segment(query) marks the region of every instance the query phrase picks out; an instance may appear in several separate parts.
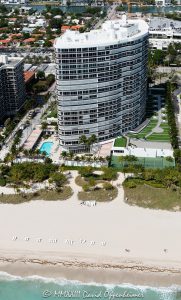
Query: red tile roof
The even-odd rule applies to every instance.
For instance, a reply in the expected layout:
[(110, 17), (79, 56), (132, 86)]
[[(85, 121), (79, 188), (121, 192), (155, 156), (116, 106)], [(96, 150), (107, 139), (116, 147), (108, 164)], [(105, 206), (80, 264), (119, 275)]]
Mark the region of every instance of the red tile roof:
[(5, 40), (0, 40), (0, 44), (7, 44), (11, 42), (11, 39), (3, 39)]
[(9, 18), (9, 21), (16, 21), (18, 19), (16, 18)]
[(29, 81), (35, 77), (35, 72), (31, 71), (25, 71), (24, 74), (25, 83), (29, 82)]
[(0, 27), (0, 31), (3, 31), (8, 29), (8, 27), (2, 27), (1, 29)]
[(20, 33), (16, 33), (14, 34), (10, 34), (9, 37), (19, 37), (23, 35)]
[(63, 32), (69, 29), (72, 30), (78, 30), (83, 26), (81, 25), (71, 25), (73, 26), (68, 25), (64, 25), (61, 27), (61, 31)]
[(26, 39), (22, 42), (25, 43), (29, 43), (37, 41), (33, 38), (29, 38), (27, 39)]

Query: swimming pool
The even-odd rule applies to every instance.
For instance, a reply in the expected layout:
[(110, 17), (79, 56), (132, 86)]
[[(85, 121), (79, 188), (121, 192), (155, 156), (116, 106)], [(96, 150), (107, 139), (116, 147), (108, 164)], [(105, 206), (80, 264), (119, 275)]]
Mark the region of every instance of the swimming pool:
[(49, 156), (51, 151), (52, 145), (53, 147), (53, 142), (44, 142), (41, 146), (40, 148), (40, 152), (46, 152), (46, 155)]

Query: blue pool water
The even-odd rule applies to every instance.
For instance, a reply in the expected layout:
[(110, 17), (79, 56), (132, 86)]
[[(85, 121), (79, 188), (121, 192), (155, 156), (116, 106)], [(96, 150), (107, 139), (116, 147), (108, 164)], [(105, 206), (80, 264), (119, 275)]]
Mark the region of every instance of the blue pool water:
[(49, 156), (51, 151), (52, 145), (53, 147), (53, 142), (44, 142), (41, 146), (40, 148), (40, 152), (46, 152), (46, 155)]

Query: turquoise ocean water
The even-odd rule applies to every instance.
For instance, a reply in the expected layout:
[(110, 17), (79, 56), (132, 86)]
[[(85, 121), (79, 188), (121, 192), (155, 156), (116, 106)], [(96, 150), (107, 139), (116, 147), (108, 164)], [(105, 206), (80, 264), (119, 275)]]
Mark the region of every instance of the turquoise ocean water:
[(157, 288), (140, 286), (136, 286), (129, 284), (120, 285), (108, 284), (104, 285), (94, 283), (84, 284), (80, 282), (63, 280), (64, 279), (57, 279), (45, 278), (36, 276), (26, 277), (26, 278), (11, 276), (6, 273), (0, 273), (0, 300), (34, 300), (51, 299), (49, 300), (58, 299), (94, 299), (92, 300), (99, 299), (115, 300), (118, 299), (130, 299), (135, 300), (139, 299), (150, 300), (181, 300), (181, 287), (176, 286), (172, 286), (168, 288)]

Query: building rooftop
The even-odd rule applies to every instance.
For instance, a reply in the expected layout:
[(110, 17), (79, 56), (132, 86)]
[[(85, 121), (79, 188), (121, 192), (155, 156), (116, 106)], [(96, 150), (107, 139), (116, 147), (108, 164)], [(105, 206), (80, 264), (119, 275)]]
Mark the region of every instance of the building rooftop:
[(13, 67), (17, 65), (17, 64), (23, 60), (23, 58), (21, 57), (9, 57), (6, 55), (0, 55), (0, 63), (4, 64), (8, 67)]
[(181, 21), (177, 21), (165, 18), (160, 18), (154, 17), (156, 18), (152, 18), (149, 23), (149, 31), (167, 31), (180, 32), (181, 34)]
[(77, 31), (66, 30), (66, 32), (60, 37), (55, 40), (54, 45), (55, 48), (67, 48), (76, 47), (82, 47), (82, 43), (86, 45), (84, 46), (93, 45), (95, 46), (103, 44), (103, 45), (113, 43), (123, 42), (130, 39), (137, 38), (141, 35), (148, 33), (148, 26), (146, 22), (142, 20), (127, 20), (125, 15), (123, 15), (122, 19), (110, 21), (106, 21), (106, 22), (102, 24), (102, 28), (97, 30), (92, 30), (88, 32), (81, 33)]
[(35, 72), (31, 71), (25, 71), (24, 74), (25, 83), (27, 83), (32, 80), (35, 76)]

